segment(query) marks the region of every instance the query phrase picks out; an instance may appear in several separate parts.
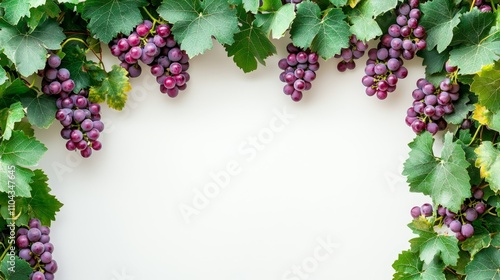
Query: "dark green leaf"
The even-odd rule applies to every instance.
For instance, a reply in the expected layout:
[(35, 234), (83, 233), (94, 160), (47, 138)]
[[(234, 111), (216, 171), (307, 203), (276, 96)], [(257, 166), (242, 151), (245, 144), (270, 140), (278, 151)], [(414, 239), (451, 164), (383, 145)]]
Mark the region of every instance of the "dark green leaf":
[(226, 0), (165, 0), (158, 9), (158, 13), (165, 19), (173, 24), (172, 31), (176, 39), (189, 56), (191, 57), (204, 53), (206, 49), (211, 49), (213, 45), (212, 36), (220, 43), (230, 45), (234, 42), (233, 35), (239, 31), (236, 10), (231, 8)]
[(417, 52), (418, 55), (423, 58), (423, 62), (422, 65), (425, 66), (425, 71), (426, 75), (431, 75), (443, 71), (444, 69), (445, 62), (448, 60), (449, 56), (447, 52), (438, 53), (436, 49), (433, 49), (429, 51), (428, 50)]
[(483, 250), (476, 254), (475, 258), (468, 264), (466, 268), (467, 280), (481, 279), (482, 280), (496, 280), (500, 279), (500, 249), (494, 247), (490, 247)]
[(9, 108), (5, 108), (0, 111), (0, 127), (1, 135), (0, 139), (9, 140), (12, 134), (12, 130), (14, 129), (14, 125), (18, 122), (21, 121), (24, 116), (24, 109), (21, 103), (17, 102), (12, 104)]
[(431, 196), (435, 205), (439, 204), (450, 209), (452, 211), (458, 211), (464, 199), (470, 197), (470, 191), (469, 176), (467, 172), (468, 163), (465, 157), (465, 153), (460, 144), (453, 142), (453, 137), (451, 133), (446, 134), (444, 144), (440, 158), (436, 157), (433, 152), (433, 147), (434, 139), (430, 133), (425, 132), (416, 137), (414, 141), (409, 144), (411, 151), (408, 158), (404, 164), (403, 175), (407, 175), (407, 181), (410, 185), (411, 192), (420, 192)]
[(50, 194), (51, 189), (49, 188), (47, 183), (48, 179), (42, 170), (34, 170), (35, 175), (32, 179), (34, 181), (30, 184), (32, 189), (30, 198), (22, 198), (25, 200), (25, 204), (31, 217), (35, 217), (39, 219), (43, 225), (48, 225), (50, 227), (51, 221), (55, 221), (55, 214), (59, 211), (63, 204), (56, 199), (56, 197)]
[(1, 264), (1, 272), (5, 275), (6, 279), (4, 280), (24, 280), (28, 279), (33, 270), (30, 265), (26, 261), (21, 259), (17, 256), (13, 256), (13, 265), (11, 262), (10, 264), (11, 258), (8, 254), (2, 261)]
[(445, 265), (456, 265), (459, 257), (459, 253), (458, 240), (456, 237), (452, 236), (439, 235), (433, 232), (422, 232), (419, 237), (410, 240), (411, 245), (413, 253), (419, 251), (419, 257), (427, 264), (431, 263), (435, 259), (433, 258), (437, 257), (442, 260)]
[(326, 15), (325, 15), (320, 23), (320, 28), (311, 45), (311, 50), (317, 52), (320, 56), (326, 60), (341, 52), (341, 48), (347, 48), (349, 44), (349, 40), (351, 33), (347, 24), (344, 20), (345, 16), (341, 9), (330, 9)]
[(241, 22), (240, 32), (236, 33), (234, 38), (236, 42), (229, 46), (226, 46), (226, 50), (229, 56), (234, 56), (233, 59), (237, 66), (241, 68), (245, 72), (249, 72), (257, 69), (257, 61), (264, 65), (265, 65), (265, 59), (276, 52), (274, 45), (269, 40), (265, 33), (260, 28), (255, 26), (250, 22)]
[(107, 43), (119, 33), (129, 34), (135, 26), (143, 21), (140, 8), (147, 5), (147, 1), (143, 0), (87, 0), (85, 3), (82, 16), (89, 21), (88, 27), (93, 34), (104, 42)]
[(461, 44), (450, 51), (450, 63), (459, 67), (460, 74), (473, 74), (479, 71), (484, 66), (492, 63), (500, 58), (500, 41), (495, 37), (487, 37), (492, 26), (495, 20), (494, 14), (490, 13), (481, 13), (478, 9), (475, 9), (462, 15), (461, 20), (454, 35), (454, 39), (452, 44)]
[(313, 2), (307, 2), (300, 3), (297, 8), (297, 12), (296, 17), (292, 24), (290, 32), (291, 38), (295, 46), (303, 48), (308, 48), (318, 33), (320, 29), (321, 15), (321, 11), (319, 6)]
[(33, 97), (26, 97), (21, 99), (22, 103), (27, 109), (27, 114), (29, 122), (34, 125), (40, 128), (48, 128), (52, 123), (55, 118), (56, 110), (57, 112), (56, 101), (56, 97), (43, 94), (39, 96)]
[(427, 35), (426, 41), (427, 43), (427, 49), (430, 50), (436, 47), (438, 52), (440, 53), (446, 49), (452, 40), (454, 28), (460, 23), (460, 13), (458, 13), (453, 3), (447, 0), (434, 0), (423, 3), (419, 6), (423, 15), (420, 24), (425, 27)]
[(0, 46), (4, 47), (4, 52), (7, 56), (15, 65), (18, 72), (24, 76), (28, 76), (45, 67), (47, 49), (52, 49), (56, 50), (60, 48), (60, 44), (65, 38), (65, 36), (58, 24), (51, 20), (47, 20), (36, 28), (33, 32), (29, 33), (24, 32), (20, 28), (5, 24), (0, 23)]
[(30, 15), (30, 8), (37, 7), (41, 5), (45, 4), (45, 0), (4, 0), (0, 2), (0, 7), (4, 8), (5, 10), (4, 18), (12, 25), (17, 25), (17, 24), (21, 18), (26, 16), (29, 17)]

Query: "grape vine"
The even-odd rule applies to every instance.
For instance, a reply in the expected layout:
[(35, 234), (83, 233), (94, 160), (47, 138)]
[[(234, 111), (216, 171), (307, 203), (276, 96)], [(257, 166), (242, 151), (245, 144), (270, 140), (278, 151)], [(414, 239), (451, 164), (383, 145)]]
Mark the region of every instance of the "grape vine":
[[(48, 148), (35, 136), (34, 128), (48, 129), (56, 119), (62, 125), (60, 145), (80, 157), (100, 158), (101, 137), (106, 119), (101, 119), (101, 106), (121, 111), (132, 93), (133, 80), (148, 69), (158, 84), (158, 91), (171, 97), (178, 97), (180, 91), (188, 92), (190, 58), (201, 55), (218, 43), (244, 73), (256, 70), (277, 52), (274, 39), (287, 40), (286, 56), (274, 65), (277, 83), (284, 83), (283, 92), (294, 101), (305, 99), (304, 92), (314, 92), (313, 81), (341, 73), (318, 72), (320, 63), (326, 65), (335, 59), (338, 72), (354, 69), (360, 58), (367, 54), (363, 77), (359, 78), (365, 92), (355, 93), (390, 100), (397, 95), (411, 94), (413, 101), (406, 110), (406, 118), (400, 120), (416, 133), (403, 169), (410, 191), (429, 196), (429, 202), (409, 209), (409, 228), (416, 236), (393, 263), (394, 279), (500, 279), (500, 151), (499, 147), (500, 119), (500, 16), (498, 0), (329, 0), (271, 0), (267, 1), (189, 0), (90, 0), (86, 1), (60, 0), (35, 1), (2, 0), (0, 4), (0, 242), (0, 280), (54, 279), (58, 263), (52, 259), (53, 247), (49, 228), (63, 205), (51, 192), (47, 175), (36, 167)], [(416, 85), (412, 92), (398, 92), (397, 83), (408, 76), (405, 61), (420, 58), (426, 75), (410, 83)], [(111, 52), (116, 63), (106, 66), (102, 57)], [(189, 95), (180, 95), (180, 102)], [(10, 262), (18, 269), (9, 269)], [(314, 100), (314, 93), (306, 97)]]

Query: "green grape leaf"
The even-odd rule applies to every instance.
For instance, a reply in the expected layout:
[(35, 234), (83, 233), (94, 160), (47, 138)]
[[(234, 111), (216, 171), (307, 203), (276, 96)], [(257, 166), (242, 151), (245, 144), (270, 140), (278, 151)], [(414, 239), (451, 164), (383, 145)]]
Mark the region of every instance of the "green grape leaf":
[(398, 260), (393, 263), (393, 268), (397, 271), (393, 276), (393, 280), (445, 280), (445, 276), (443, 272), (444, 266), (445, 265), (436, 258), (426, 266), (424, 270), (424, 263), (420, 259), (418, 253), (413, 252), (409, 251), (404, 251), (398, 256)]
[(422, 272), (421, 277), (422, 280), (447, 280), (443, 271), (445, 267), (445, 265), (438, 259), (440, 258), (435, 258), (432, 262), (428, 264), (424, 271)]
[(471, 258), (474, 258), (475, 254), (482, 250), (483, 249), (489, 247), (491, 242), (491, 237), (490, 232), (489, 232), (483, 227), (478, 225), (474, 225), (474, 235), (471, 237), (462, 242), (461, 247), (464, 251), (468, 251), (470, 254)]
[(75, 83), (75, 87), (74, 91), (78, 91), (81, 89), (90, 87), (90, 77), (84, 66), (85, 66), (87, 60), (85, 50), (79, 47), (78, 44), (71, 44), (63, 49), (65, 55), (61, 62), (61, 66), (69, 70), (71, 74), (71, 78)]
[(6, 21), (13, 25), (17, 25), (20, 19), (25, 16), (30, 17), (30, 8), (34, 8), (45, 4), (45, 0), (4, 0), (0, 2), (0, 7), (4, 8), (5, 12), (3, 16)]
[(452, 236), (439, 235), (433, 232), (421, 232), (419, 237), (410, 240), (411, 246), (413, 252), (419, 252), (419, 256), (422, 261), (427, 264), (431, 263), (435, 259), (433, 258), (437, 257), (442, 260), (445, 265), (456, 265), (459, 257), (459, 253), (458, 240), (456, 237)]
[(419, 6), (423, 15), (420, 24), (425, 26), (427, 35), (426, 39), (427, 45), (427, 49), (430, 50), (437, 46), (436, 50), (440, 53), (446, 49), (452, 41), (454, 28), (460, 23), (460, 13), (457, 12), (453, 3), (447, 0), (434, 0), (423, 3)]
[(446, 51), (440, 53), (435, 49), (431, 49), (433, 50), (429, 50), (418, 52), (417, 51), (417, 55), (423, 58), (423, 60), (422, 65), (425, 66), (425, 70), (426, 76), (442, 72), (445, 64), (448, 59), (449, 55)]
[(81, 48), (78, 44), (72, 44), (65, 46), (64, 51), (65, 56), (62, 60), (61, 67), (67, 68), (71, 72), (71, 77), (75, 83), (75, 87), (74, 92), (77, 92), (82, 89), (87, 88), (94, 85), (99, 85), (102, 80), (106, 77), (106, 72), (101, 68), (100, 68), (96, 62), (87, 60), (85, 49)]
[(24, 120), (21, 121), (16, 123), (14, 127), (14, 130), (16, 130), (24, 132), (25, 135), (29, 137), (33, 137), (34, 135), (34, 130), (32, 126), (28, 121)]
[[(263, 12), (264, 11), (277, 11), (283, 4), (281, 0), (264, 0), (262, 1), (262, 5), (259, 9), (259, 11)], [(242, 0), (238, 0), (240, 1)]]
[(8, 80), (7, 73), (3, 67), (0, 67), (0, 85), (1, 85), (7, 81)]
[(46, 49), (60, 49), (60, 44), (65, 38), (62, 28), (54, 21), (48, 20), (36, 27), (36, 29), (30, 33), (23, 32), (20, 27), (16, 27), (0, 22), (0, 46), (2, 46), (5, 54), (15, 65), (18, 72), (24, 76), (28, 76), (45, 67), (47, 51)]
[(500, 249), (493, 247), (489, 247), (482, 250), (476, 254), (474, 258), (466, 267), (467, 279), (488, 279), (495, 280), (500, 279)]
[(284, 34), (294, 20), (296, 16), (294, 9), (294, 5), (289, 3), (281, 6), (281, 0), (276, 3), (272, 4), (271, 8), (268, 13), (260, 13), (255, 15), (255, 25), (259, 27), (267, 34), (272, 32), (272, 36), (274, 39), (278, 39), (284, 36)]
[(147, 1), (143, 0), (86, 0), (83, 9), (82, 17), (90, 21), (89, 22), (88, 27), (92, 34), (104, 42), (107, 43), (113, 39), (118, 33), (122, 33), (127, 34), (131, 32), (135, 26), (143, 21), (140, 8), (147, 5)]
[(6, 163), (0, 159), (0, 192), (7, 192), (11, 191), (15, 192), (16, 197), (31, 197), (31, 189), (30, 184), (34, 175), (33, 171), (27, 168), (22, 167), (14, 164)]
[(350, 31), (357, 36), (358, 39), (367, 42), (382, 34), (382, 31), (379, 26), (375, 20), (377, 16), (395, 8), (399, 0), (366, 0), (361, 2), (356, 8), (351, 10), (348, 15), (351, 23)]
[(23, 133), (19, 131), (13, 131), (10, 139), (2, 141), (0, 145), (0, 160), (6, 163), (18, 165), (22, 166), (27, 167), (35, 166), (41, 158), (47, 149), (44, 145), (35, 138), (31, 138), (27, 136)]
[(498, 172), (500, 169), (500, 150), (494, 147), (493, 143), (489, 141), (483, 141), (480, 146), (475, 149), (475, 152), (478, 156), (475, 164), (476, 167), (480, 168), (480, 175), (488, 182), (491, 189), (496, 192), (500, 191), (500, 173)]
[(25, 280), (29, 278), (29, 276), (33, 271), (29, 263), (15, 255), (13, 263), (10, 263), (11, 259), (8, 254), (2, 261), (0, 265), (0, 270), (6, 278), (5, 280)]
[(22, 198), (23, 201), (19, 203), (22, 208), (27, 208), (22, 211), (29, 213), (31, 217), (37, 217), (41, 222), (44, 225), (50, 226), (51, 221), (55, 221), (55, 215), (60, 209), (64, 205), (56, 199), (56, 197), (50, 194), (51, 189), (49, 188), (47, 183), (48, 179), (42, 170), (38, 169), (34, 171), (33, 182), (29, 185), (31, 185), (31, 198)]
[(396, 272), (394, 275), (393, 279), (420, 279), (420, 274), (422, 273), (423, 263), (420, 259), (418, 254), (410, 251), (404, 251), (399, 254), (398, 258), (392, 265)]
[(203, 53), (208, 49), (213, 48), (212, 36), (220, 43), (230, 45), (234, 42), (233, 35), (239, 31), (236, 10), (231, 8), (226, 0), (165, 0), (158, 9), (159, 15), (168, 21), (173, 24), (172, 31), (176, 39), (189, 56), (192, 57)]
[(348, 1), (349, 0), (330, 0), (330, 4), (331, 2), (334, 6), (338, 7), (342, 7), (346, 5)]
[(56, 97), (43, 94), (35, 97), (27, 97), (21, 98), (21, 101), (27, 109), (27, 116), (30, 123), (40, 128), (48, 128), (52, 123), (55, 118), (56, 110), (57, 112), (56, 101)]
[(454, 111), (450, 114), (445, 114), (444, 118), (449, 124), (453, 124), (460, 125), (467, 116), (470, 111), (473, 111), (474, 107), (473, 104), (469, 104), (470, 100), (468, 94), (468, 92), (460, 92), (460, 96), (458, 100), (453, 102), (454, 107)]
[(490, 65), (483, 67), (481, 71), (477, 73), (474, 77), (474, 81), (471, 86), (471, 91), (477, 95), (479, 99), (479, 103), (484, 106), (489, 110), (495, 112), (500, 111), (500, 62), (496, 62), (494, 65)]
[(233, 60), (236, 64), (239, 67), (246, 73), (257, 69), (257, 61), (265, 66), (265, 59), (271, 55), (276, 53), (276, 49), (263, 31), (258, 27), (247, 21), (248, 22), (241, 22), (240, 32), (236, 33), (234, 37), (235, 43), (229, 46), (225, 45), (228, 56), (233, 56)]
[(102, 82), (99, 86), (92, 86), (89, 91), (89, 98), (92, 102), (99, 103), (106, 101), (109, 107), (118, 110), (122, 110), (125, 105), (127, 98), (127, 92), (131, 90), (131, 86), (129, 80), (127, 76), (127, 71), (123, 68), (118, 65), (113, 65), (111, 71), (107, 73), (107, 76)]
[(14, 129), (15, 123), (20, 122), (24, 116), (24, 109), (20, 101), (12, 104), (9, 108), (5, 108), (0, 111), (0, 124), (1, 138), (4, 140), (9, 140), (11, 136)]
[(313, 40), (318, 33), (320, 29), (321, 15), (321, 9), (315, 2), (301, 2), (297, 7), (297, 12), (296, 17), (291, 27), (290, 34), (294, 45), (303, 48), (308, 48), (311, 44)]
[(259, 0), (242, 0), (243, 6), (246, 11), (256, 14), (258, 10), (259, 6)]
[(470, 197), (470, 186), (469, 182), (470, 178), (467, 171), (469, 164), (466, 159), (464, 151), (460, 144), (453, 142), (453, 137), (451, 133), (446, 134), (443, 148), (441, 154), (441, 158), (437, 158), (433, 152), (433, 147), (434, 139), (430, 133), (424, 132), (415, 138), (409, 145), (410, 149), (409, 157), (404, 164), (403, 175), (407, 176), (407, 181), (410, 186), (410, 191), (415, 192), (419, 192), (431, 196), (435, 205), (440, 204), (448, 208), (452, 211), (458, 211), (464, 199)]
[(339, 9), (330, 9), (326, 15), (324, 16), (319, 25), (320, 27), (318, 33), (311, 44), (311, 50), (317, 52), (323, 59), (327, 60), (340, 52), (342, 48), (347, 48), (349, 44), (349, 40), (351, 33), (349, 29), (349, 25), (344, 21), (346, 15)]
[(490, 29), (495, 20), (494, 13), (481, 13), (478, 9), (475, 9), (462, 15), (461, 20), (457, 28), (453, 38), (452, 44), (461, 44), (450, 51), (450, 65), (458, 65), (460, 74), (473, 74), (481, 70), (482, 67), (492, 63), (500, 58), (500, 42), (495, 36), (491, 37), (487, 37)]

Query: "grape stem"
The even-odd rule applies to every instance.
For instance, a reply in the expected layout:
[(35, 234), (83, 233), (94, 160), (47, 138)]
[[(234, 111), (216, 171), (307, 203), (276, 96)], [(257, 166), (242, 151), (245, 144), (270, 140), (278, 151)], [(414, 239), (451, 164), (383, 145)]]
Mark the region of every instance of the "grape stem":
[(477, 136), (480, 130), (481, 131), (482, 131), (483, 125), (481, 124), (476, 130), (474, 135), (470, 142), (467, 146), (469, 146), (475, 141)]
[(496, 5), (495, 0), (490, 0), (492, 9), (493, 9), (493, 12), (496, 12), (497, 8), (496, 10)]
[(61, 49), (63, 49), (65, 45), (69, 42), (74, 41), (78, 42), (86, 46), (88, 50), (90, 50), (99, 61), (99, 66), (106, 72), (104, 64), (102, 60), (102, 52), (96, 53), (88, 44), (88, 43), (83, 40), (79, 38), (73, 37), (69, 37), (71, 38), (66, 39), (61, 46)]
[(470, 7), (470, 10), (471, 12), (474, 7), (476, 2), (476, 0), (473, 0)]
[(5, 250), (0, 257), (0, 260), (3, 260), (7, 253), (10, 249), (12, 245), (12, 244), (9, 243), (9, 244), (6, 248)]
[(158, 21), (155, 17), (153, 17), (149, 11), (144, 7), (143, 8), (143, 9), (153, 22), (153, 26), (152, 30)]

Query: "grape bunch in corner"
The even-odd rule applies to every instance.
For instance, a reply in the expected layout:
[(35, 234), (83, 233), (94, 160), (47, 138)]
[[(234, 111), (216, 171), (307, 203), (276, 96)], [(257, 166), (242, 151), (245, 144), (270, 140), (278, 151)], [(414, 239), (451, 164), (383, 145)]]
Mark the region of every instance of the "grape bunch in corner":
[(19, 249), (18, 256), (22, 259), (29, 263), (33, 270), (29, 278), (31, 280), (51, 280), (55, 279), (54, 274), (58, 269), (57, 263), (53, 258), (52, 254), (54, 250), (54, 246), (50, 241), (50, 228), (41, 224), (39, 219), (34, 218), (29, 221), (28, 227), (21, 227), (17, 230), (16, 239), (16, 245)]
[(92, 155), (93, 150), (101, 150), (102, 144), (98, 139), (105, 126), (101, 120), (99, 103), (92, 103), (88, 98), (89, 93), (88, 89), (82, 89), (75, 93), (75, 82), (71, 79), (69, 70), (60, 66), (61, 64), (61, 58), (55, 54), (50, 54), (47, 59), (45, 69), (39, 73), (43, 76), (42, 83), (42, 92), (48, 95), (55, 95), (59, 97), (56, 101), (57, 110), (55, 117), (62, 125), (61, 135), (66, 141), (66, 148), (70, 151), (79, 150), (82, 157), (87, 158)]
[(133, 32), (127, 36), (121, 35), (111, 41), (109, 45), (112, 55), (116, 56), (121, 61), (120, 66), (127, 70), (130, 77), (133, 78), (140, 76), (142, 72), (142, 68), (139, 61), (149, 66), (151, 74), (155, 76), (161, 92), (171, 97), (176, 97), (180, 91), (186, 89), (190, 77), (187, 71), (189, 67), (189, 57), (180, 47), (171, 33), (171, 25), (167, 24), (159, 24), (155, 26), (155, 23), (145, 19), (143, 22), (135, 27)]

